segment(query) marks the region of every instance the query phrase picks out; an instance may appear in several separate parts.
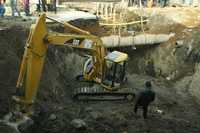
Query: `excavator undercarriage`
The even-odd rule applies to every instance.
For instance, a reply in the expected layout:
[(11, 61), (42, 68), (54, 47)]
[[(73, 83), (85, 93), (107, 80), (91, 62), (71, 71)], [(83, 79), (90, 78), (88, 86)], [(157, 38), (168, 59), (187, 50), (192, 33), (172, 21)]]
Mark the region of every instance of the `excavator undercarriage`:
[(130, 88), (123, 88), (119, 90), (113, 91), (109, 91), (104, 88), (100, 86), (94, 85), (93, 87), (87, 86), (89, 87), (82, 87), (75, 89), (72, 96), (74, 100), (89, 101), (118, 101), (122, 100), (127, 101), (132, 101), (134, 98), (135, 97), (134, 90)]

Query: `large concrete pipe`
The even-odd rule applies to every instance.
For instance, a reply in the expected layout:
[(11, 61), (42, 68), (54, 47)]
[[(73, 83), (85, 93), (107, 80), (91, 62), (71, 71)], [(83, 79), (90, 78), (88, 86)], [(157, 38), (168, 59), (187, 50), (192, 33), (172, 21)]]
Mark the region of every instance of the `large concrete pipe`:
[(152, 45), (162, 43), (167, 41), (176, 34), (172, 33), (170, 34), (142, 34), (134, 36), (129, 36), (121, 37), (116, 35), (106, 36), (101, 38), (105, 47), (111, 48), (112, 47), (122, 47), (129, 46), (146, 45)]

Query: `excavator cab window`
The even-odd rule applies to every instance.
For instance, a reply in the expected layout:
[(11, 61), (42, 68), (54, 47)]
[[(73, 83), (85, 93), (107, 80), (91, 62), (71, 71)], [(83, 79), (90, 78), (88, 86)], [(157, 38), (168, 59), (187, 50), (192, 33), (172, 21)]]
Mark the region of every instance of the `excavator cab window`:
[(91, 55), (90, 58), (89, 56), (85, 62), (83, 70), (84, 74), (89, 74), (92, 70), (93, 66), (93, 62), (92, 57)]
[(125, 80), (125, 70), (126, 64), (128, 57), (129, 56), (125, 53), (124, 53), (117, 51), (112, 51), (114, 52), (110, 52), (105, 58), (106, 65), (106, 69), (103, 81), (104, 84), (114, 88), (121, 85)]
[(104, 78), (103, 83), (106, 85), (113, 87), (121, 85), (124, 81), (125, 77), (125, 69), (126, 61), (119, 63), (113, 62), (109, 60), (106, 60), (106, 69)]

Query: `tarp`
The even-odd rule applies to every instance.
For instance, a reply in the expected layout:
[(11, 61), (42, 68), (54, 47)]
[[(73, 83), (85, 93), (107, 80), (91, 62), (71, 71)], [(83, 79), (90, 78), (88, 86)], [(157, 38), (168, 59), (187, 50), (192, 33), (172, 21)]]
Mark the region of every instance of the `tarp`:
[(55, 19), (59, 21), (66, 22), (73, 21), (71, 20), (83, 19), (88, 20), (93, 19), (97, 19), (97, 16), (93, 14), (87, 12), (79, 11), (67, 11), (63, 12), (60, 12), (55, 15), (48, 15)]

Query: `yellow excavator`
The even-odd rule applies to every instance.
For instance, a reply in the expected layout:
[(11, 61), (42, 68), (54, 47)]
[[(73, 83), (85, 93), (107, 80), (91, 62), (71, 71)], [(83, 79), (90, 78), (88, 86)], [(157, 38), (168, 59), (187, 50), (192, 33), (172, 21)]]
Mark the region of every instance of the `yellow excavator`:
[(123, 84), (126, 80), (125, 72), (125, 68), (128, 57), (127, 53), (123, 53), (118, 51), (108, 52), (106, 48), (102, 45), (102, 41), (96, 36), (92, 35), (88, 32), (73, 26), (67, 23), (59, 23), (63, 24), (65, 28), (72, 30), (78, 34), (61, 33), (51, 32), (48, 31), (46, 23), (46, 19), (50, 19), (57, 22), (58, 21), (51, 18), (48, 18), (45, 14), (41, 14), (37, 20), (36, 23), (31, 26), (30, 33), (26, 44), (24, 53), (23, 58), (21, 64), (20, 71), (16, 86), (17, 90), (16, 94), (13, 98), (19, 105), (23, 105), (24, 109), (28, 106), (34, 103), (34, 101), (38, 88), (47, 51), (49, 45), (60, 45), (70, 47), (74, 49), (77, 49), (84, 53), (87, 58), (83, 69), (82, 76), (79, 76), (78, 79), (84, 79), (82, 80), (96, 83), (100, 87), (84, 87), (75, 89), (72, 96), (76, 99), (84, 99), (88, 97), (92, 97), (98, 99), (104, 99), (107, 95), (107, 100), (111, 97), (115, 97), (117, 99), (125, 99), (129, 97), (134, 97), (134, 93), (130, 91), (125, 89), (121, 89)]

